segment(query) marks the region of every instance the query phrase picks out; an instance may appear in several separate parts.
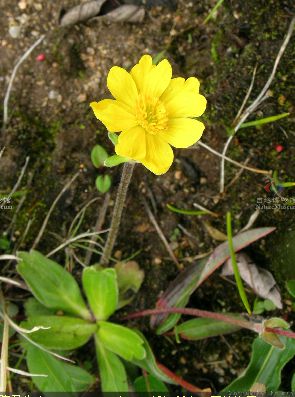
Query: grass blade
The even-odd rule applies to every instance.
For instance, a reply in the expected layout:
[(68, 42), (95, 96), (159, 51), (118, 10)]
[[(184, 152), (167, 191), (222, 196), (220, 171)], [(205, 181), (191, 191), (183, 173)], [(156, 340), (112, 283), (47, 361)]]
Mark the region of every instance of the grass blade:
[(204, 24), (206, 24), (213, 16), (222, 4), (224, 0), (219, 0), (217, 3), (212, 9), (204, 21)]
[(173, 206), (169, 204), (166, 205), (169, 210), (175, 213), (181, 214), (184, 215), (192, 215), (197, 216), (202, 215), (206, 215), (211, 214), (207, 211), (201, 210), (190, 210), (180, 209)]
[(231, 214), (232, 213), (228, 212), (227, 213), (226, 220), (227, 232), (228, 242), (231, 260), (232, 265), (237, 286), (241, 299), (248, 313), (251, 314), (251, 310), (243, 285), (239, 272), (239, 271), (236, 259), (232, 236)]
[(264, 118), (248, 122), (241, 124), (240, 129), (245, 128), (256, 126), (260, 126), (261, 125), (271, 123), (279, 120), (288, 116), (289, 116), (290, 113), (283, 113), (281, 114), (280, 114)]

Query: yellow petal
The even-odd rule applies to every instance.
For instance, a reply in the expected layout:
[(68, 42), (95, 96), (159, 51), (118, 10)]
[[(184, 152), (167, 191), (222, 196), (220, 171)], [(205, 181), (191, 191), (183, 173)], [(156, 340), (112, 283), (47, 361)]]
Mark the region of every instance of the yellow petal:
[(146, 134), (143, 128), (139, 126), (137, 126), (125, 131), (124, 131), (119, 135), (117, 144), (115, 147), (116, 154), (121, 155), (119, 156), (127, 157), (134, 160), (142, 160), (146, 155)]
[(160, 136), (166, 141), (173, 146), (177, 148), (186, 148), (192, 145), (198, 141), (201, 137), (205, 127), (204, 124), (196, 120), (188, 118), (178, 118), (174, 119), (169, 119), (168, 126), (166, 131), (161, 133)]
[(145, 159), (141, 161), (143, 165), (156, 175), (161, 175), (168, 171), (173, 161), (174, 156), (171, 148), (169, 144), (156, 135), (146, 134), (146, 155)]
[(185, 80), (184, 78), (179, 77), (177, 78), (172, 78), (167, 88), (162, 95), (160, 99), (162, 100), (160, 101), (168, 102), (176, 95), (183, 90), (184, 86)]
[(138, 93), (136, 85), (133, 79), (129, 73), (124, 69), (120, 67), (115, 66), (110, 69), (108, 74), (107, 81), (107, 86), (111, 93), (116, 99), (125, 104), (132, 109), (134, 109), (136, 105), (136, 101), (138, 96)]
[(137, 121), (134, 115), (128, 112), (122, 104), (115, 100), (106, 99), (98, 102), (92, 102), (90, 105), (93, 110), (95, 115), (106, 127), (110, 132), (119, 132), (123, 130), (127, 130), (137, 125)]
[(155, 98), (159, 98), (167, 88), (171, 80), (172, 74), (172, 68), (170, 64), (167, 59), (164, 59), (156, 66), (150, 70), (144, 82), (143, 91), (147, 97)]
[(198, 79), (194, 77), (191, 77), (186, 80), (184, 85), (186, 89), (187, 89), (195, 93), (199, 93), (199, 91), (200, 83)]
[(185, 90), (187, 93), (190, 92), (195, 94), (199, 94), (199, 90), (200, 84), (197, 78), (193, 77), (191, 77), (186, 80), (183, 78), (177, 77), (179, 78), (172, 78), (167, 88), (162, 95), (161, 98), (162, 101), (168, 102), (175, 96), (179, 94)]
[(150, 71), (154, 66), (152, 63), (152, 57), (149, 55), (145, 55), (143, 56), (142, 56), (138, 63), (132, 68), (130, 73), (132, 77), (135, 82), (139, 92), (142, 92), (144, 84), (144, 82), (147, 76)]
[(202, 115), (205, 111), (207, 102), (205, 97), (199, 94), (194, 94), (192, 91), (182, 90), (179, 94), (174, 96), (173, 98), (168, 101), (163, 101), (165, 108), (168, 113), (170, 118), (185, 117), (197, 117)]

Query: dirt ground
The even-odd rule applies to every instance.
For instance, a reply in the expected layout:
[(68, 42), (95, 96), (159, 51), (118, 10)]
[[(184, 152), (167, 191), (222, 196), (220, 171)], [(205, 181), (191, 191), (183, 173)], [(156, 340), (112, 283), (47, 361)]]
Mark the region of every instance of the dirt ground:
[[(226, 141), (227, 134), (247, 92), (256, 64), (257, 72), (249, 103), (257, 96), (268, 78), (294, 12), (293, 0), (233, 1), (225, 0), (215, 18), (204, 25), (204, 21), (216, 1), (179, 1), (176, 10), (161, 6), (148, 8), (142, 23), (113, 22), (97, 19), (63, 28), (58, 26), (59, 14), (80, 2), (73, 0), (57, 2), (24, 0), (18, 1), (0, 0), (1, 11), (0, 20), (0, 87), (4, 97), (13, 67), (22, 54), (44, 33), (45, 39), (21, 66), (14, 81), (9, 104), (9, 123), (0, 136), (0, 146), (7, 147), (0, 162), (1, 176), (0, 185), (1, 193), (8, 193), (15, 183), (28, 155), (29, 163), (20, 187), (26, 190), (25, 199), (8, 235), (19, 249), (30, 249), (50, 206), (67, 181), (80, 169), (80, 175), (58, 202), (38, 249), (45, 254), (60, 244), (58, 238), (64, 239), (74, 216), (85, 203), (98, 196), (98, 201), (88, 209), (80, 232), (93, 228), (105, 197), (97, 193), (94, 182), (97, 173), (90, 161), (91, 148), (98, 142), (112, 154), (113, 148), (103, 127), (93, 115), (88, 103), (110, 96), (106, 87), (106, 76), (111, 66), (118, 65), (128, 69), (145, 53), (155, 56), (163, 50), (172, 65), (175, 76), (197, 76), (201, 82), (201, 92), (208, 99), (208, 107), (203, 118), (206, 128), (202, 140), (220, 153)], [(219, 244), (208, 231), (200, 218), (174, 214), (166, 208), (168, 203), (184, 209), (195, 209), (194, 202), (219, 214), (219, 218), (208, 218), (212, 225), (225, 234), (225, 213), (230, 209), (233, 215), (235, 233), (247, 224), (259, 197), (266, 198), (269, 194), (263, 188), (267, 181), (262, 175), (244, 171), (220, 196), (219, 191), (220, 159), (200, 146), (195, 149), (175, 150), (175, 162), (167, 174), (157, 177), (138, 164), (135, 170), (115, 251), (116, 259), (126, 259), (136, 253), (135, 259), (145, 272), (145, 280), (137, 298), (128, 310), (153, 308), (158, 297), (180, 271), (171, 259), (149, 219), (142, 202), (144, 196), (178, 260), (184, 268), (194, 261), (196, 256), (207, 253)], [(228, 150), (228, 156), (242, 163), (248, 158), (248, 165), (265, 170), (277, 170), (281, 181), (292, 181), (295, 177), (294, 157), (295, 153), (294, 137), (295, 43), (293, 36), (279, 65), (269, 97), (247, 121), (287, 112), (291, 115), (272, 124), (240, 130)], [(178, 344), (168, 337), (158, 337), (149, 329), (147, 318), (135, 322), (145, 333), (160, 361), (193, 384), (219, 390), (233, 380), (248, 362), (253, 335), (245, 331), (225, 337)], [(272, 271), (286, 300), (285, 279), (295, 278), (294, 261), (294, 211), (264, 210), (260, 214), (254, 226), (274, 226), (278, 229), (272, 236), (251, 246), (247, 251), (256, 263)], [(215, 274), (194, 294), (189, 306), (216, 311), (243, 311), (235, 286)], [(120, 174), (120, 166), (107, 171), (112, 175), (111, 201), (104, 226), (108, 226)], [(1, 233), (8, 229), (20, 199), (13, 200), (14, 210), (0, 213)], [(226, 163), (226, 185), (232, 182), (239, 169)], [(19, 36), (14, 39), (8, 31), (13, 25), (20, 28)], [(23, 299), (8, 288), (7, 294), (17, 301)], [(35, 57), (40, 54), (45, 54), (45, 60), (39, 63)], [(64, 253), (55, 257), (61, 264), (64, 260)], [(283, 314), (292, 319), (285, 304)], [(15, 274), (13, 262), (7, 272)], [(281, 152), (276, 151), (277, 144), (284, 148)], [(77, 277), (82, 268), (76, 264)]]

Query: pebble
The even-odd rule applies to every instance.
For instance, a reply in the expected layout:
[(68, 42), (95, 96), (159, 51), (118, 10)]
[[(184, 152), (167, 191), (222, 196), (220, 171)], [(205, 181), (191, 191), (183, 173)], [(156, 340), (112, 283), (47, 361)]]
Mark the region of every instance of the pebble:
[(59, 95), (59, 93), (57, 91), (53, 90), (51, 90), (48, 95), (48, 98), (52, 100), (58, 99)]
[(41, 11), (43, 7), (41, 3), (35, 3), (34, 1), (33, 5), (34, 7), (37, 11)]
[(21, 0), (20, 2), (19, 0), (18, 7), (22, 10), (24, 10), (27, 6), (27, 4), (25, 0)]
[(81, 103), (86, 101), (86, 94), (79, 94), (77, 98), (78, 103)]
[(9, 33), (12, 38), (18, 38), (20, 35), (21, 31), (21, 27), (16, 25), (9, 27)]
[(157, 257), (154, 259), (154, 264), (156, 265), (160, 265), (162, 262), (161, 258)]

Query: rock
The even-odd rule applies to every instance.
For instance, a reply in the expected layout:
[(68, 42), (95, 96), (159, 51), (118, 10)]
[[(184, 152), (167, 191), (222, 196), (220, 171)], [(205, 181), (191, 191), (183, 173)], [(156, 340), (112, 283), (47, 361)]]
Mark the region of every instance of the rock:
[(18, 38), (20, 35), (21, 31), (21, 27), (17, 25), (14, 25), (9, 28), (9, 33), (12, 38)]
[(48, 95), (48, 97), (50, 100), (54, 100), (58, 99), (59, 95), (59, 93), (55, 90), (51, 90)]
[(21, 0), (20, 2), (19, 0), (18, 7), (22, 10), (24, 10), (27, 6), (27, 4), (25, 0)]

